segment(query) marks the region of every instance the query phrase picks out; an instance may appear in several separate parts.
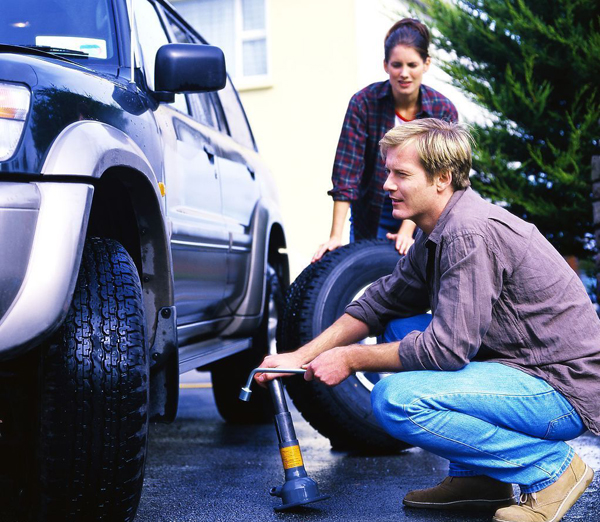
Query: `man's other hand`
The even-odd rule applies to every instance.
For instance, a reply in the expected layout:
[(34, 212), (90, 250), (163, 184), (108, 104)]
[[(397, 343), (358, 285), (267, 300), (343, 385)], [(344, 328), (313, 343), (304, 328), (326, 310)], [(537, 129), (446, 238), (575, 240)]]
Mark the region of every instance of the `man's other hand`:
[(334, 386), (342, 382), (352, 374), (352, 370), (349, 359), (349, 349), (352, 347), (338, 347), (327, 351), (318, 356), (312, 362), (305, 366), (307, 371), (306, 372), (304, 378), (309, 381), (314, 379), (329, 386)]

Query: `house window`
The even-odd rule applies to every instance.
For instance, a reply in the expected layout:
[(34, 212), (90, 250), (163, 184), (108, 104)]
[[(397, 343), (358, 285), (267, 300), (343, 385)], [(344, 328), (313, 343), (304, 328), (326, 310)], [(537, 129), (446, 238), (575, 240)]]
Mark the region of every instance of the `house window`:
[(266, 26), (266, 0), (174, 0), (173, 5), (182, 15), (209, 43), (219, 46), (225, 53), (227, 68), (228, 72), (239, 86), (251, 85), (253, 81), (267, 82), (269, 73), (268, 58), (268, 46)]

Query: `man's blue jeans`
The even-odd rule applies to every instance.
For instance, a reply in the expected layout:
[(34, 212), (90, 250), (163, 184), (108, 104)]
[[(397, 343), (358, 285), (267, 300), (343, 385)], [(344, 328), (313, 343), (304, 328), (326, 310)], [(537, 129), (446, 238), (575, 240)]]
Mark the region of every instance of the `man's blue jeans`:
[[(468, 476), (485, 475), (507, 483), (520, 484), (522, 493), (536, 492), (552, 484), (566, 470), (574, 455), (573, 449), (564, 442), (580, 435), (586, 430), (581, 419), (567, 400), (543, 380), (503, 364), (483, 362), (472, 362), (459, 371), (419, 371), (401, 372), (378, 381), (372, 392), (373, 412), (383, 428), (394, 437), (450, 460), (449, 476)], [(414, 329), (424, 330), (432, 316), (426, 315), (391, 321), (383, 337), (383, 342), (395, 342)]]

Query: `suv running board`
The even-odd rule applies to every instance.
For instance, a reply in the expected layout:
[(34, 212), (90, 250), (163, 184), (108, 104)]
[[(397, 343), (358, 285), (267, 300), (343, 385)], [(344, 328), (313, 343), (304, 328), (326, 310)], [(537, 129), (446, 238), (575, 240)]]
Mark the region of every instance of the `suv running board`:
[(217, 338), (188, 345), (179, 348), (179, 372), (180, 374), (206, 365), (213, 362), (250, 348), (252, 343), (252, 338), (234, 339), (221, 339)]

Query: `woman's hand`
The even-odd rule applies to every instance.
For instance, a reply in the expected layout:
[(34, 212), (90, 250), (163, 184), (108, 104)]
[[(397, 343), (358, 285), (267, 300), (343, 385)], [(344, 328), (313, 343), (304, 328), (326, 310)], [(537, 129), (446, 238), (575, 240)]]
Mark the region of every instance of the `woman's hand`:
[(336, 237), (334, 236), (324, 243), (320, 245), (318, 249), (315, 253), (312, 258), (311, 263), (314, 263), (320, 260), (326, 252), (334, 250), (342, 246), (342, 241), (340, 237)]
[(334, 201), (332, 224), (329, 240), (319, 246), (310, 263), (314, 263), (320, 260), (326, 252), (334, 250), (342, 246), (342, 240), (344, 225), (348, 211), (350, 210), (350, 201)]
[(414, 242), (412, 235), (408, 236), (399, 232), (395, 234), (391, 233), (386, 234), (386, 238), (394, 242), (395, 249), (397, 250), (400, 255), (404, 255), (407, 253)]
[(389, 240), (393, 241), (396, 249), (401, 256), (407, 254), (414, 241), (413, 237), (416, 229), (416, 224), (410, 220), (406, 219), (403, 220), (398, 232), (396, 234), (392, 233), (387, 233), (386, 236)]

